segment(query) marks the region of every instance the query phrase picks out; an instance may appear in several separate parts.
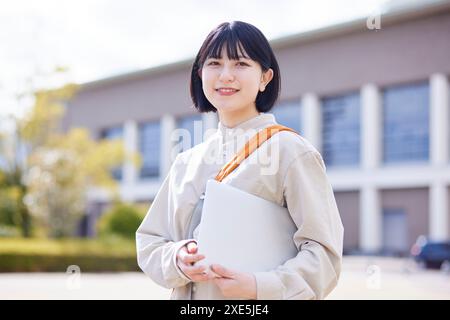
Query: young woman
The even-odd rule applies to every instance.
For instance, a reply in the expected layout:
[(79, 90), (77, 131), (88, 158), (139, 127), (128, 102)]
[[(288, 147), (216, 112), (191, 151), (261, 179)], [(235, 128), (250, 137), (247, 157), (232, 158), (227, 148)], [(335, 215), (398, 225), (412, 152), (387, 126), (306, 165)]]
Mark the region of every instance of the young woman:
[[(269, 155), (271, 170), (263, 172), (263, 164), (244, 160), (241, 165), (222, 181), (242, 190), (278, 204), (287, 208), (297, 228), (293, 239), (299, 254), (273, 270), (265, 272), (248, 273), (230, 269), (226, 266), (214, 265), (210, 269), (219, 277), (214, 277), (201, 266), (194, 264), (205, 258), (196, 248), (197, 229), (190, 235), (188, 230), (192, 215), (206, 187), (207, 180), (215, 177), (220, 170), (255, 133), (277, 123), (273, 115), (269, 113), (278, 98), (280, 89), (280, 74), (278, 64), (269, 43), (260, 30), (248, 23), (235, 21), (230, 23), (222, 23), (207, 36), (196, 57), (191, 72), (191, 97), (198, 112), (217, 112), (219, 119), (217, 131), (204, 142), (178, 155), (172, 166), (137, 233), (137, 251), (139, 267), (157, 283), (167, 288), (173, 288), (171, 299), (323, 299), (336, 285), (341, 271), (343, 229), (331, 186), (327, 178), (323, 161), (318, 151), (300, 135), (287, 131), (279, 132), (262, 144), (254, 153), (265, 152)], [(206, 285), (213, 290), (198, 292), (197, 287)]]

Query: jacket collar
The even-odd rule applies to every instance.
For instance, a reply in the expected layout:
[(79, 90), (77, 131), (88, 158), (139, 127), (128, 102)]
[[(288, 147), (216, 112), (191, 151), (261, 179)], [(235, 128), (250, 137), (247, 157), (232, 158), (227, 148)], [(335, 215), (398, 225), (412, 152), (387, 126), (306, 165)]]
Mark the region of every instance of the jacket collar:
[(217, 129), (218, 134), (222, 137), (222, 141), (226, 142), (235, 138), (243, 134), (253, 133), (270, 125), (276, 124), (276, 121), (274, 115), (269, 113), (258, 113), (260, 114), (239, 124), (233, 127), (227, 127), (219, 121), (218, 126), (218, 131)]

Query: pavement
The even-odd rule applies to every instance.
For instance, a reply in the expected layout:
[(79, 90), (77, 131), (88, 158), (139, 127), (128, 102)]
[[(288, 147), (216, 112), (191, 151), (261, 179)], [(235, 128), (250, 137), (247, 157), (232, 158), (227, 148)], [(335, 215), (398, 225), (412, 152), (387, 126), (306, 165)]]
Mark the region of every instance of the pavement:
[[(450, 299), (450, 272), (435, 270), (423, 270), (407, 259), (375, 257), (357, 257), (349, 256), (344, 258), (343, 267), (338, 286), (326, 299), (359, 299)], [(160, 287), (142, 273), (84, 273), (76, 272), (72, 274), (60, 273), (6, 273), (0, 274), (0, 300), (17, 299), (85, 299), (90, 300), (105, 299), (109, 300), (124, 299), (169, 299), (170, 290)]]
[(432, 270), (419, 268), (414, 262), (409, 259), (390, 258), (378, 257), (345, 257), (343, 263), (343, 270), (337, 287), (326, 299), (353, 300), (375, 300), (379, 299), (396, 300), (402, 299), (403, 300), (417, 299), (422, 300), (446, 300), (450, 299), (450, 274), (448, 271)]

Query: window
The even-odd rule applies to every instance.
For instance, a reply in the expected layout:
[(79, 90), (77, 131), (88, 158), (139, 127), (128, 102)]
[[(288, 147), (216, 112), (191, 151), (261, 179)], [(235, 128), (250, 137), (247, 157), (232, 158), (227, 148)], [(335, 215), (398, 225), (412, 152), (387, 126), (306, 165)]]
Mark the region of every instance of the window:
[(360, 161), (360, 97), (358, 93), (326, 98), (322, 102), (322, 118), (323, 124), (322, 128), (323, 142), (323, 157), (326, 165), (333, 166), (352, 166), (359, 165)]
[(383, 249), (386, 254), (399, 254), (407, 252), (410, 244), (408, 242), (408, 226), (407, 215), (406, 211), (402, 208), (383, 208)]
[(293, 129), (301, 134), (301, 121), (300, 116), (301, 109), (300, 102), (286, 102), (279, 105), (274, 106), (274, 107), (271, 111), (275, 117), (277, 122), (281, 125), (283, 125)]
[(427, 161), (429, 157), (429, 87), (428, 83), (421, 83), (412, 85), (392, 87), (384, 90), (383, 101), (383, 121), (384, 125), (383, 148), (383, 159), (385, 163)]
[(160, 155), (160, 122), (150, 122), (139, 125), (139, 150), (142, 156), (142, 166), (140, 172), (140, 177), (143, 178), (159, 177)]
[(183, 129), (179, 132), (177, 144), (179, 148), (180, 152), (187, 150), (199, 143), (203, 142), (203, 127), (202, 118), (201, 114), (194, 114), (196, 115), (191, 115), (183, 117), (178, 119), (177, 124), (177, 129)]
[[(101, 136), (103, 139), (114, 140), (116, 139), (121, 140), (123, 139), (123, 127), (121, 126), (118, 126), (109, 128), (103, 130)], [(123, 176), (122, 171), (122, 166), (113, 169), (111, 172), (112, 175), (115, 180), (121, 181)]]

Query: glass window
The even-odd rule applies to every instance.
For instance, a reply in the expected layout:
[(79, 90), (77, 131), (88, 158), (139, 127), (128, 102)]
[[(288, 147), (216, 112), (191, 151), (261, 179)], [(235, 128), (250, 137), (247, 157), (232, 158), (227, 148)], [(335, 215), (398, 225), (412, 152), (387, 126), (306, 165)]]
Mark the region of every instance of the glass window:
[(202, 114), (196, 114), (195, 115), (191, 115), (180, 118), (177, 121), (177, 129), (181, 129), (184, 131), (178, 131), (178, 136), (179, 138), (177, 142), (178, 147), (180, 152), (184, 151), (191, 148), (199, 143), (203, 142), (203, 131)]
[(383, 131), (383, 159), (385, 163), (427, 161), (429, 157), (429, 87), (428, 83), (421, 83), (412, 85), (391, 87), (384, 90), (383, 99)]
[(299, 101), (291, 102), (285, 102), (274, 106), (271, 111), (275, 117), (277, 122), (281, 125), (286, 126), (295, 130), (301, 134), (301, 105)]
[(354, 166), (360, 164), (360, 97), (358, 93), (326, 98), (322, 102), (322, 125), (323, 145), (322, 143), (324, 163), (330, 166)]
[[(101, 137), (104, 139), (112, 140), (117, 139), (122, 140), (123, 138), (123, 126), (118, 126), (114, 127), (108, 128), (102, 131)], [(119, 181), (122, 180), (122, 166), (113, 169), (111, 173), (114, 179)]]
[(140, 177), (143, 178), (159, 177), (160, 157), (160, 121), (156, 122), (150, 122), (139, 125), (139, 150), (141, 154), (142, 158), (142, 166), (140, 172)]
[(122, 139), (123, 137), (123, 127), (121, 126), (116, 126), (118, 127), (114, 127), (106, 129), (103, 132), (102, 138), (107, 139)]

